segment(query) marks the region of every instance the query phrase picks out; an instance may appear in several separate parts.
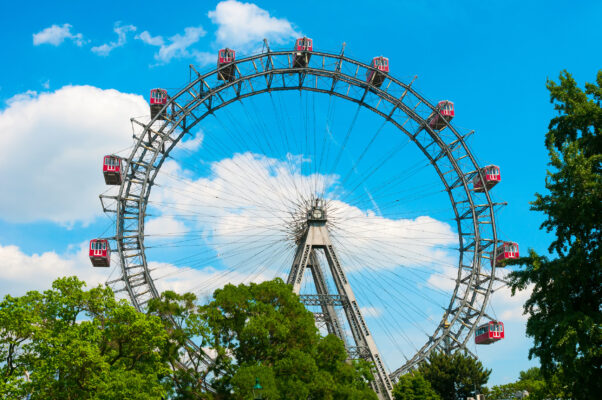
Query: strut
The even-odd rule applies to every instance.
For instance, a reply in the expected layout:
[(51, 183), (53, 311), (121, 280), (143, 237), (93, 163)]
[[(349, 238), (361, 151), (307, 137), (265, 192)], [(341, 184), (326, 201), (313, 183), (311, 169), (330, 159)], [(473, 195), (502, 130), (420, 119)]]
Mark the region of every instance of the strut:
[[(322, 313), (315, 313), (316, 322), (324, 322), (328, 332), (337, 336), (345, 342), (348, 354), (350, 359), (361, 358), (373, 363), (375, 368), (374, 374), (375, 380), (373, 387), (380, 400), (392, 400), (392, 385), (387, 371), (371, 334), (360, 311), (359, 306), (349, 283), (336, 254), (328, 232), (327, 225), (326, 209), (322, 200), (316, 199), (308, 210), (306, 226), (299, 236), (296, 253), (287, 282), (293, 286), (293, 291), (299, 295), (304, 274), (306, 268), (310, 268), (317, 293), (313, 295), (300, 295), (302, 302), (307, 306), (320, 306)], [(337, 293), (329, 293), (322, 268), (318, 261), (317, 251), (323, 251), (333, 278)], [(347, 345), (346, 338), (334, 306), (342, 307), (344, 315), (350, 327), (355, 346)]]

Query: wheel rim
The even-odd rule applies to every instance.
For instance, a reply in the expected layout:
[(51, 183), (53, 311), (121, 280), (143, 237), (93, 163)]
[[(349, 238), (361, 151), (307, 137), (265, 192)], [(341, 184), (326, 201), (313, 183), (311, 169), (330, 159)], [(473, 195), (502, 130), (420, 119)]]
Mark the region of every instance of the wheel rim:
[[(340, 54), (312, 52), (312, 60), (321, 60), (322, 67), (291, 68), (291, 51), (269, 51), (235, 61), (237, 79), (220, 86), (212, 87), (219, 69), (198, 76), (171, 97), (163, 110), (171, 110), (172, 121), (161, 122), (156, 118), (148, 123), (132, 120), (141, 130), (125, 166), (125, 179), (116, 196), (105, 196), (105, 200), (115, 202), (114, 210), (105, 207), (105, 211), (114, 211), (117, 230), (114, 238), (119, 256), (121, 277), (110, 282), (116, 291), (125, 291), (136, 309), (143, 310), (148, 301), (159, 296), (149, 270), (144, 241), (144, 223), (150, 192), (158, 173), (166, 159), (183, 137), (206, 117), (239, 100), (269, 92), (298, 90), (328, 94), (360, 105), (389, 122), (410, 139), (425, 156), (437, 173), (448, 195), (457, 224), (459, 247), (458, 271), (453, 294), (438, 326), (426, 342), (410, 359), (390, 374), (395, 380), (437, 349), (442, 349), (446, 338), (451, 350), (465, 348), (481, 318), (486, 314), (485, 309), (495, 281), (495, 265), (489, 262), (496, 257), (497, 238), (494, 209), (495, 205), (487, 190), (479, 194), (472, 192), (470, 183), (475, 176), (479, 176), (479, 166), (465, 142), (467, 134), (462, 135), (450, 124), (441, 132), (433, 131), (426, 120), (435, 107), (410, 86), (388, 75), (381, 87), (367, 85), (361, 78), (371, 67)], [(408, 118), (411, 122), (412, 130), (405, 127)]]

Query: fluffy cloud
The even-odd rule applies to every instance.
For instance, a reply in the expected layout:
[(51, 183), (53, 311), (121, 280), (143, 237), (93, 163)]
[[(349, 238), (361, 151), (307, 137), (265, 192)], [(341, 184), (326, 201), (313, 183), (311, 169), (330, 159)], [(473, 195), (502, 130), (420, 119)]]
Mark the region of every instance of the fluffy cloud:
[(189, 50), (190, 46), (196, 44), (202, 37), (206, 35), (206, 31), (200, 26), (196, 27), (188, 27), (184, 29), (184, 35), (177, 34), (164, 40), (162, 36), (153, 36), (147, 31), (141, 32), (136, 38), (151, 46), (160, 47), (153, 57), (161, 64), (169, 63), (174, 58), (185, 58), (192, 57), (202, 61), (205, 57), (205, 54), (196, 50)]
[(226, 275), (211, 267), (206, 267), (202, 269), (196, 269), (184, 267), (178, 267), (168, 263), (150, 262), (149, 266), (153, 280), (159, 292), (167, 290), (173, 290), (179, 293), (192, 292), (196, 294), (203, 301), (209, 299), (215, 290), (223, 287), (227, 284), (232, 284), (237, 285), (241, 283), (261, 282), (275, 278), (274, 276), (265, 274), (259, 274), (251, 276), (240, 272), (233, 272)]
[[(212, 163), (209, 177), (192, 178), (192, 171), (183, 170), (174, 160), (166, 162), (151, 198), (154, 215), (173, 211), (180, 215), (191, 216), (183, 222), (220, 255), (225, 266), (230, 267), (241, 264), (249, 265), (265, 261), (259, 258), (251, 263), (245, 261), (249, 254), (242, 243), (252, 243), (254, 253), (269, 247), (271, 254), (290, 254), (296, 218), (304, 221), (303, 210), (299, 206), (310, 199), (313, 193), (327, 192), (337, 181), (337, 177), (317, 174), (302, 175), (300, 171), (303, 160), (299, 157), (290, 156), (284, 161), (250, 153), (244, 153)], [(327, 207), (332, 236), (346, 270), (350, 272), (368, 267), (375, 269), (394, 269), (399, 267), (448, 263), (449, 254), (441, 249), (458, 241), (448, 224), (426, 216), (409, 219), (389, 219), (336, 200), (329, 200)], [(284, 257), (270, 260), (272, 268), (280, 268)]]
[(453, 263), (454, 262), (450, 260), (449, 265), (443, 266), (440, 273), (433, 274), (428, 278), (427, 283), (433, 287), (440, 289), (447, 292), (451, 292), (455, 287), (457, 277), (458, 273), (457, 268), (452, 267)]
[(55, 46), (62, 44), (67, 39), (71, 40), (78, 46), (82, 46), (84, 42), (83, 36), (80, 32), (75, 34), (71, 32), (72, 25), (66, 23), (61, 26), (55, 25), (48, 27), (37, 33), (33, 34), (33, 43), (35, 47), (42, 44), (49, 44)]
[(185, 224), (181, 222), (170, 216), (160, 216), (162, 217), (152, 218), (145, 222), (145, 237), (149, 238), (153, 241), (153, 236), (162, 236), (166, 232), (173, 234), (182, 234), (187, 233), (188, 229)]
[[(523, 314), (523, 305), (531, 295), (533, 289), (533, 285), (529, 285), (522, 291), (517, 291), (513, 297), (510, 289), (508, 286), (504, 285), (495, 290), (491, 298), (490, 303), (492, 308), (500, 319), (505, 322), (509, 321), (526, 322), (528, 316)], [(509, 271), (505, 269), (498, 269), (497, 275), (505, 279), (509, 273)]]
[(299, 34), (288, 20), (271, 16), (269, 12), (252, 3), (244, 3), (234, 0), (227, 0), (217, 4), (215, 9), (207, 14), (214, 24), (219, 25), (216, 34), (218, 44), (232, 47), (240, 49), (247, 49), (256, 47), (264, 38), (277, 43), (282, 43), (299, 36)]
[(362, 307), (360, 308), (361, 314), (365, 317), (369, 317), (376, 318), (380, 317), (383, 313), (382, 309), (381, 309), (377, 307)]
[[(52, 282), (59, 277), (75, 276), (86, 282), (88, 288), (103, 284), (107, 281), (119, 277), (119, 271), (114, 270), (117, 264), (114, 257), (111, 269), (97, 268), (91, 266), (88, 255), (88, 242), (70, 246), (66, 253), (47, 252), (40, 254), (26, 254), (16, 246), (0, 246), (0, 257), (3, 261), (0, 271), (0, 298), (7, 294), (18, 296), (32, 290), (42, 291), (50, 288)], [(251, 279), (247, 274), (235, 273), (225, 276), (220, 274), (215, 269), (208, 267), (200, 270), (183, 267), (179, 267), (166, 263), (150, 262), (149, 266), (152, 276), (159, 291), (172, 290), (182, 293), (189, 291), (194, 291), (203, 299), (210, 297), (214, 290), (230, 283), (234, 284), (254, 282), (261, 282), (274, 277), (259, 274)]]
[(22, 295), (29, 290), (38, 290), (42, 291), (50, 288), (52, 281), (58, 277), (71, 276), (75, 275), (86, 282), (89, 288), (105, 282), (107, 275), (104, 270), (92, 267), (88, 258), (87, 243), (82, 244), (71, 248), (66, 254), (60, 254), (49, 252), (27, 255), (16, 246), (0, 246), (0, 258), (2, 262), (2, 268), (0, 268), (0, 297), (9, 294), (15, 296)]
[(43, 220), (66, 224), (77, 222), (91, 222), (101, 211), (97, 195), (107, 189), (101, 173), (102, 156), (131, 146), (131, 129), (130, 120), (131, 116), (148, 114), (148, 105), (140, 95), (121, 93), (113, 89), (105, 90), (89, 86), (66, 86), (54, 92), (39, 94), (32, 92), (14, 97), (0, 113), (0, 145), (3, 150), (3, 156), (0, 160), (0, 179), (3, 183), (3, 192), (14, 194), (9, 196), (0, 196), (0, 218), (15, 222), (26, 222)]
[(127, 33), (136, 31), (136, 27), (132, 25), (126, 25), (122, 26), (118, 21), (115, 25), (114, 30), (118, 37), (118, 40), (103, 44), (99, 46), (92, 47), (92, 51), (97, 54), (103, 56), (107, 56), (114, 49), (122, 46), (126, 44), (127, 38)]

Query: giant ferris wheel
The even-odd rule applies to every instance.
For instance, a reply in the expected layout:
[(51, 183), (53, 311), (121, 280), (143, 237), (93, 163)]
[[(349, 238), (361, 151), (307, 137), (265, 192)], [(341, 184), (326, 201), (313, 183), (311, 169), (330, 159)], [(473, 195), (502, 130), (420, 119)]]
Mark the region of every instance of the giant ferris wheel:
[(337, 335), (344, 341), (350, 358), (363, 358), (375, 363), (375, 389), (380, 399), (391, 399), (392, 383), (435, 351), (468, 351), (476, 330), (476, 343), (490, 343), (503, 338), (503, 327), (487, 304), (493, 290), (504, 282), (495, 272), (508, 258), (518, 257), (518, 245), (499, 239), (494, 215), (501, 204), (493, 201), (489, 190), (500, 181), (500, 169), (493, 165), (480, 166), (466, 143), (473, 131), (463, 131), (450, 124), (455, 112), (452, 101), (430, 102), (412, 87), (413, 80), (401, 81), (390, 74), (388, 58), (379, 56), (367, 64), (344, 55), (345, 47), (337, 53), (314, 51), (312, 39), (298, 38), (292, 50), (271, 50), (266, 40), (262, 52), (240, 59), (231, 48), (219, 50), (216, 69), (200, 73), (191, 65), (188, 82), (179, 89), (152, 89), (150, 116), (132, 118), (134, 144), (129, 153), (106, 155), (102, 167), (109, 189), (100, 196), (103, 209), (113, 219), (114, 235), (90, 241), (90, 255), (93, 265), (112, 268), (108, 283), (141, 311), (166, 288), (185, 288), (203, 297), (224, 284), (257, 281), (279, 277), (288, 282), (314, 316), (320, 331)]

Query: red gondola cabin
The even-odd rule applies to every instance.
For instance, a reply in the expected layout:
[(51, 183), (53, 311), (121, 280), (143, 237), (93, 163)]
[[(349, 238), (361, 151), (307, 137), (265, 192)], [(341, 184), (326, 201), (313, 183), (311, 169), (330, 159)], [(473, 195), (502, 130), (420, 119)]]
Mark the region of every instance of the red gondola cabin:
[(478, 327), (475, 333), (475, 344), (490, 344), (505, 338), (504, 337), (504, 324), (499, 321), (491, 321)]
[(110, 257), (111, 251), (108, 240), (102, 239), (94, 239), (90, 241), (89, 250), (89, 256), (93, 266), (96, 267), (110, 267)]
[(226, 48), (218, 51), (218, 57), (217, 68), (225, 67), (219, 71), (217, 75), (217, 80), (227, 81), (232, 82), (235, 78), (235, 66), (233, 63), (235, 60), (235, 51), (231, 49)]
[(496, 253), (497, 253), (496, 258), (496, 266), (500, 267), (503, 266), (506, 260), (515, 259), (519, 258), (519, 247), (517, 243), (513, 242), (504, 242), (498, 246)]
[(311, 53), (313, 50), (313, 40), (306, 37), (297, 39), (295, 44), (293, 62), (293, 68), (304, 68), (308, 66), (311, 57)]
[[(500, 167), (493, 165), (489, 165), (482, 168), (481, 169), (485, 183), (485, 189), (489, 190), (501, 181)], [(473, 179), (473, 190), (476, 192), (484, 192), (485, 190), (479, 175), (478, 173)]]
[(388, 58), (380, 56), (372, 59), (371, 67), (375, 68), (376, 70), (369, 69), (367, 72), (367, 82), (377, 87), (381, 86), (389, 71), (389, 62)]
[(120, 185), (122, 182), (122, 165), (121, 160), (118, 156), (106, 155), (103, 160), (103, 173), (106, 185)]
[[(157, 88), (151, 90), (150, 95), (150, 103), (151, 119), (154, 119), (156, 115), (158, 115), (163, 108), (167, 103), (167, 91), (164, 89)], [(166, 119), (164, 114), (160, 114), (158, 119), (164, 120)]]
[(438, 102), (436, 110), (431, 113), (427, 120), (431, 128), (438, 131), (441, 130), (447, 126), (446, 122), (451, 121), (455, 115), (454, 104), (453, 102), (445, 100)]

